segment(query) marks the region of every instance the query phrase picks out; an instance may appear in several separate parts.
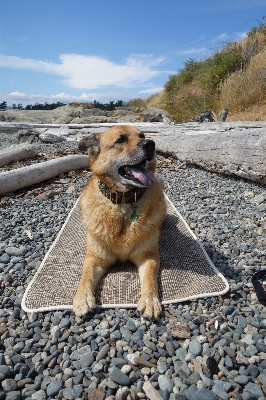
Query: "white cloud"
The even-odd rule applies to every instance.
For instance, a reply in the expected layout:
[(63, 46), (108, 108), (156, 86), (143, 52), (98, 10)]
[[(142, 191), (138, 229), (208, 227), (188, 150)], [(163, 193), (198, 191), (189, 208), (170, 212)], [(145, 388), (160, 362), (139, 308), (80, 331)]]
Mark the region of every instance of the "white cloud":
[(163, 90), (163, 86), (159, 87), (150, 88), (143, 90), (139, 91), (139, 93), (146, 94), (153, 94), (161, 92)]
[(248, 34), (245, 32), (233, 32), (229, 34), (224, 32), (224, 33), (218, 35), (211, 38), (211, 42), (213, 43), (217, 43), (232, 42), (240, 40), (244, 38)]
[(24, 69), (36, 71), (44, 73), (58, 75), (64, 78), (64, 83), (70, 87), (80, 89), (96, 89), (102, 87), (128, 87), (145, 82), (154, 77), (158, 76), (168, 71), (160, 71), (155, 68), (165, 60), (162, 56), (156, 58), (151, 55), (132, 55), (126, 59), (123, 64), (117, 64), (104, 58), (96, 56), (87, 56), (76, 54), (63, 54), (59, 56), (61, 63), (57, 63), (31, 59), (27, 59), (19, 57), (2, 55), (0, 59), (0, 66), (18, 69)]
[(191, 48), (186, 50), (180, 51), (179, 51), (175, 54), (182, 55), (192, 54), (201, 53), (207, 51), (206, 47), (201, 47), (199, 48)]
[(36, 94), (30, 94), (22, 93), (18, 91), (12, 92), (8, 94), (0, 94), (0, 97), (7, 101), (8, 105), (16, 104), (20, 103), (24, 106), (29, 104), (42, 103), (49, 102), (47, 103), (61, 102), (66, 103), (75, 101), (76, 102), (91, 102), (95, 100), (105, 103), (105, 102), (121, 100), (126, 101), (138, 96), (138, 94), (134, 95), (125, 90), (126, 91), (110, 91), (103, 93), (94, 92), (92, 93), (85, 93), (85, 92), (80, 95), (72, 95), (64, 92), (55, 94), (48, 95)]

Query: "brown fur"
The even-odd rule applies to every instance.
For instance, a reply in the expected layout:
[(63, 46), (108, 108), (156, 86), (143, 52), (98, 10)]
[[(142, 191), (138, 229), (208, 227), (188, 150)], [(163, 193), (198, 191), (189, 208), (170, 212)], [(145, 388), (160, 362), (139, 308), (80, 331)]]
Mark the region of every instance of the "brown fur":
[[(125, 161), (125, 166), (132, 158), (132, 166), (140, 156), (139, 144), (144, 138), (140, 131), (134, 127), (128, 126), (116, 126), (109, 129), (100, 135), (92, 135), (82, 140), (80, 147), (83, 150), (87, 149), (90, 157), (90, 167), (93, 175), (83, 190), (80, 202), (83, 223), (87, 231), (87, 252), (85, 257), (82, 276), (73, 303), (73, 309), (77, 315), (83, 315), (95, 307), (94, 292), (98, 282), (109, 267), (117, 260), (132, 260), (139, 269), (141, 288), (141, 295), (138, 305), (138, 309), (146, 317), (158, 319), (161, 312), (161, 307), (158, 298), (158, 288), (157, 284), (159, 265), (158, 241), (161, 226), (166, 213), (166, 206), (162, 183), (156, 176), (153, 186), (147, 187), (142, 197), (137, 203), (137, 209), (138, 218), (134, 222), (130, 219), (134, 207), (130, 204), (114, 204), (102, 194), (98, 186), (98, 177), (110, 188), (117, 191), (125, 191), (136, 186), (130, 182), (126, 183), (117, 176), (118, 166)], [(146, 161), (146, 169), (154, 172), (156, 165), (156, 160)], [(122, 143), (115, 143), (121, 136), (126, 140)]]

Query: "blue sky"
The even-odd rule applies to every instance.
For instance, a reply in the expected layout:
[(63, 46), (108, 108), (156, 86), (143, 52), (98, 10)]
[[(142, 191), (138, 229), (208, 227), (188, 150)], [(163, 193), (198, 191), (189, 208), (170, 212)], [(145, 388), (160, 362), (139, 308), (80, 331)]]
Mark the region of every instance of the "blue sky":
[(183, 67), (183, 63), (190, 58), (198, 60), (206, 57), (216, 50), (222, 47), (225, 42), (239, 40), (253, 27), (264, 21), (262, 17), (266, 15), (266, 0), (260, 0), (27, 0), (0, 0), (0, 101), (7, 101), (8, 105), (20, 103), (24, 105), (39, 102), (68, 102), (72, 101), (85, 102), (96, 100), (103, 102), (122, 100), (126, 101), (138, 97), (146, 98), (162, 89), (169, 76)]

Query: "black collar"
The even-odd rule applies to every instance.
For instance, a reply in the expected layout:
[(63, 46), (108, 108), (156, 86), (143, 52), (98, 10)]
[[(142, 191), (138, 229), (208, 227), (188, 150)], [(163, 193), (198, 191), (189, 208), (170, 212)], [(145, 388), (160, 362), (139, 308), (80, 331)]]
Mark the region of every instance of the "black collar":
[(126, 192), (121, 192), (110, 189), (105, 183), (100, 180), (98, 180), (98, 186), (100, 190), (105, 196), (107, 198), (114, 204), (131, 204), (135, 206), (136, 206), (136, 202), (141, 198), (144, 193), (147, 187), (132, 189)]

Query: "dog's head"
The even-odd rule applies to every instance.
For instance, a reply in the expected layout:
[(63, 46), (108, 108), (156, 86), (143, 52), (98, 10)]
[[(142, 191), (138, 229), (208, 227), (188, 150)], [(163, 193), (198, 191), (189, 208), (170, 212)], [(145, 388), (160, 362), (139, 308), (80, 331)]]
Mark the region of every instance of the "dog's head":
[(154, 141), (145, 138), (144, 134), (136, 128), (131, 126), (122, 125), (113, 127), (100, 134), (92, 134), (82, 139), (79, 144), (79, 150), (88, 152), (91, 171), (111, 189), (119, 191), (126, 191), (136, 187), (152, 186), (154, 182), (154, 173), (156, 165), (155, 154), (155, 145)]

